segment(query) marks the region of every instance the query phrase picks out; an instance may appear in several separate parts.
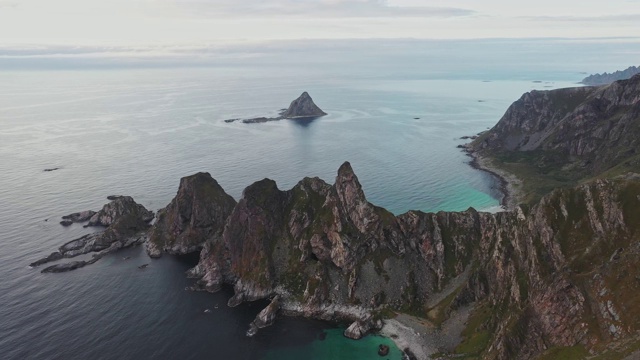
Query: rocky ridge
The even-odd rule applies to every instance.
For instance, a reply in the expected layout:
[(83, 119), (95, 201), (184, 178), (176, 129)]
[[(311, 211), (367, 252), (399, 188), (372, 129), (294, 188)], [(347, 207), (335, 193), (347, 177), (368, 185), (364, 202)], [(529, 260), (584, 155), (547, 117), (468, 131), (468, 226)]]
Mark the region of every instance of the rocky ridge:
[(617, 71), (610, 73), (595, 74), (588, 76), (581, 81), (582, 84), (593, 86), (597, 86), (609, 84), (615, 81), (628, 79), (635, 75), (640, 74), (640, 67), (632, 66), (626, 69), (621, 71)]
[[(224, 283), (234, 286), (234, 295), (229, 301), (230, 306), (259, 299), (274, 299), (249, 327), (249, 336), (273, 322), (278, 313), (329, 320), (352, 321), (344, 335), (355, 339), (380, 328), (385, 318), (394, 312), (410, 313), (438, 324), (460, 309), (472, 309), (463, 342), (451, 356), (475, 355), (491, 359), (530, 359), (548, 351), (576, 346), (597, 354), (610, 341), (620, 341), (640, 330), (640, 283), (637, 269), (640, 252), (640, 177), (596, 181), (573, 188), (555, 190), (533, 206), (517, 207), (515, 211), (492, 214), (474, 211), (427, 213), (413, 211), (397, 216), (368, 202), (350, 163), (343, 163), (332, 186), (318, 178), (305, 178), (290, 190), (282, 191), (268, 178), (249, 186), (236, 204), (208, 174), (201, 173), (182, 179), (176, 198), (159, 213), (158, 221), (149, 229), (148, 223), (153, 215), (128, 196), (115, 199), (92, 217), (92, 224), (106, 226), (106, 230), (71, 241), (31, 266), (97, 251), (92, 260), (53, 265), (43, 272), (69, 271), (93, 263), (107, 253), (145, 240), (150, 255), (157, 256), (162, 252), (181, 254), (200, 250), (200, 262), (188, 275), (197, 278), (197, 288), (215, 292)], [(476, 344), (471, 353), (464, 346), (468, 343)]]
[[(367, 202), (360, 183), (348, 162), (339, 169), (334, 186), (316, 178), (305, 178), (289, 191), (279, 190), (273, 181), (266, 179), (249, 186), (224, 223), (218, 225), (222, 235), (203, 240), (199, 265), (191, 271), (201, 288), (215, 292), (224, 283), (233, 285), (235, 293), (228, 305), (278, 296), (280, 309), (284, 314), (353, 322), (344, 334), (357, 339), (382, 325), (381, 321), (389, 310), (412, 313), (427, 318), (435, 308), (445, 316), (462, 307), (473, 306), (472, 318), (482, 317), (471, 333), (483, 335), (484, 345), (480, 352), (484, 357), (501, 359), (532, 358), (551, 348), (577, 346), (596, 351), (601, 343), (626, 336), (640, 328), (636, 317), (638, 297), (632, 290), (640, 287), (631, 268), (637, 265), (640, 185), (637, 180), (601, 180), (571, 189), (557, 190), (533, 206), (496, 214), (480, 213), (474, 210), (431, 214), (413, 211), (397, 216)], [(167, 218), (175, 218), (177, 208), (171, 206), (165, 209)], [(629, 269), (627, 277), (616, 276), (618, 265)], [(207, 200), (200, 202), (196, 201), (191, 207), (211, 207)], [(454, 278), (461, 279), (454, 289), (447, 289)]]

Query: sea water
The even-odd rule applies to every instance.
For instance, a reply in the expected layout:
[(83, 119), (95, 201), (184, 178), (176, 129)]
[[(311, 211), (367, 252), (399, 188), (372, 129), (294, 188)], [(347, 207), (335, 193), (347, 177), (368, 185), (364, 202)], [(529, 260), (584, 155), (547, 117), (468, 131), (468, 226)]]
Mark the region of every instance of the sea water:
[[(0, 205), (0, 358), (12, 359), (376, 359), (379, 343), (391, 344), (389, 359), (399, 359), (400, 353), (390, 340), (373, 335), (356, 342), (343, 337), (337, 324), (284, 317), (252, 338), (244, 336), (250, 322), (266, 303), (248, 303), (232, 309), (226, 307), (231, 289), (214, 294), (184, 291), (193, 282), (183, 275), (195, 258), (165, 256), (159, 260), (150, 260), (139, 246), (103, 258), (93, 265), (65, 274), (42, 274), (26, 265), (54, 251), (60, 244), (93, 231), (76, 225), (66, 228), (57, 224), (63, 214), (89, 209), (98, 210), (112, 194), (129, 195), (154, 212), (166, 205), (175, 194), (181, 177), (206, 170), (237, 200), (247, 185), (266, 177), (276, 180), (280, 189), (289, 189), (305, 176), (317, 176), (332, 184), (341, 162), (350, 161), (370, 202), (400, 214), (411, 209), (426, 211), (498, 210), (500, 194), (492, 177), (467, 165), (470, 159), (455, 146), (466, 142), (459, 137), (477, 134), (493, 126), (509, 105), (525, 91), (571, 86), (583, 76), (579, 71), (614, 64), (612, 58), (591, 56), (571, 66), (551, 58), (518, 72), (511, 58), (480, 62), (473, 68), (436, 62), (432, 57), (448, 58), (443, 48), (430, 54), (420, 47), (390, 48), (386, 57), (363, 58), (344, 49), (328, 61), (288, 61), (286, 48), (278, 55), (282, 62), (259, 58), (209, 66), (123, 67), (8, 69), (0, 72)], [(306, 90), (329, 116), (309, 121), (286, 120), (261, 124), (225, 123), (225, 119), (273, 115)], [(471, 47), (467, 55), (472, 58), (478, 50)], [(138, 266), (146, 262), (151, 266), (141, 271)], [(461, 62), (457, 54), (450, 62)]]

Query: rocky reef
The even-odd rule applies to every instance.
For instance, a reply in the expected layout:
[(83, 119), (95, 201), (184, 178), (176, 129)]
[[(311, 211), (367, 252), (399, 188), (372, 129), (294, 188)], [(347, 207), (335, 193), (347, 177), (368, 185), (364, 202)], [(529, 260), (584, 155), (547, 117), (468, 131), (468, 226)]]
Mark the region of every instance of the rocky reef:
[(311, 97), (307, 92), (303, 92), (297, 99), (293, 101), (287, 109), (283, 109), (278, 117), (261, 117), (246, 119), (233, 119), (225, 120), (225, 122), (230, 123), (238, 121), (249, 124), (256, 123), (261, 123), (286, 119), (312, 119), (328, 115), (316, 105)]
[(105, 230), (86, 235), (68, 242), (59, 247), (57, 251), (29, 265), (33, 267), (40, 266), (50, 262), (60, 260), (64, 258), (71, 258), (90, 253), (94, 253), (91, 259), (58, 264), (47, 267), (41, 272), (63, 272), (77, 269), (94, 263), (106, 255), (122, 248), (144, 243), (147, 238), (147, 232), (154, 217), (153, 213), (134, 201), (131, 197), (125, 196), (116, 199), (107, 204), (98, 212), (87, 211), (66, 216), (69, 221), (86, 221), (90, 214), (88, 226), (98, 226), (105, 227)]

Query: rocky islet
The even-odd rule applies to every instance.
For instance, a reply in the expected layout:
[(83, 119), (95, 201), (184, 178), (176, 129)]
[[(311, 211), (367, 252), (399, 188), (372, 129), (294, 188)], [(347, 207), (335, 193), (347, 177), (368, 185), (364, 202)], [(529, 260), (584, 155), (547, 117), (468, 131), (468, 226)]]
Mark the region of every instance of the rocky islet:
[(238, 121), (247, 124), (263, 123), (273, 121), (277, 121), (285, 119), (312, 119), (328, 115), (316, 105), (311, 97), (307, 92), (303, 92), (298, 98), (293, 101), (287, 109), (281, 109), (278, 117), (261, 117), (246, 119), (229, 119), (224, 122), (230, 123)]

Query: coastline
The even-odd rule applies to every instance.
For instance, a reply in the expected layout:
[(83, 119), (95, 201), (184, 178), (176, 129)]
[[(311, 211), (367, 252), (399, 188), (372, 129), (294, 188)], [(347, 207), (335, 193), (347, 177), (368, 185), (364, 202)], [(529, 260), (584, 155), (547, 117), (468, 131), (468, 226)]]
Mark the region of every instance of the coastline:
[(404, 354), (403, 359), (407, 360), (420, 359), (429, 359), (432, 355), (440, 353), (449, 354), (454, 356), (456, 348), (463, 340), (462, 334), (474, 306), (466, 306), (452, 312), (447, 320), (442, 323), (440, 327), (437, 327), (428, 320), (410, 315), (400, 313), (394, 318), (385, 320), (383, 328), (379, 332), (379, 334), (392, 340), (396, 345)]
[(491, 159), (484, 157), (476, 151), (472, 149), (470, 143), (459, 146), (472, 159), (469, 164), (473, 168), (488, 173), (497, 179), (499, 183), (499, 190), (503, 197), (500, 200), (500, 204), (507, 212), (515, 209), (522, 199), (521, 187), (522, 181), (513, 174), (510, 173), (498, 168), (491, 163)]

